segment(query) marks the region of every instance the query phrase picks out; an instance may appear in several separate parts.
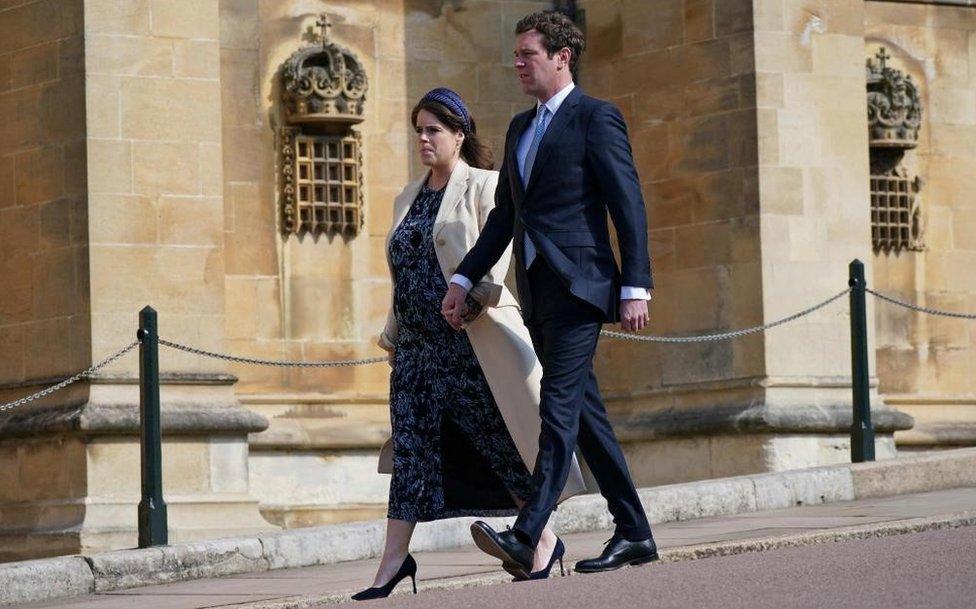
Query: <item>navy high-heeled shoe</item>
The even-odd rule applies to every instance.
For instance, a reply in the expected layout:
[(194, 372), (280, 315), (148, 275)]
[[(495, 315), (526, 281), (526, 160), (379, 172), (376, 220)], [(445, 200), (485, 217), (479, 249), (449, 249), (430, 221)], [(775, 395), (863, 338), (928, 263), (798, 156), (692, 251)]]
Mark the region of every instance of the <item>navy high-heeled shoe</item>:
[(565, 573), (563, 565), (563, 559), (565, 551), (565, 547), (561, 539), (557, 537), (557, 540), (548, 564), (545, 568), (530, 573), (528, 578), (520, 577), (516, 576), (513, 581), (519, 581), (540, 580), (549, 578), (551, 570), (557, 560), (560, 566), (560, 575), (564, 577)]
[(375, 587), (371, 587), (355, 594), (351, 598), (357, 601), (378, 599), (388, 597), (399, 582), (408, 577), (412, 579), (414, 594), (417, 594), (416, 580), (417, 564), (412, 556), (408, 554), (395, 575), (383, 586)]

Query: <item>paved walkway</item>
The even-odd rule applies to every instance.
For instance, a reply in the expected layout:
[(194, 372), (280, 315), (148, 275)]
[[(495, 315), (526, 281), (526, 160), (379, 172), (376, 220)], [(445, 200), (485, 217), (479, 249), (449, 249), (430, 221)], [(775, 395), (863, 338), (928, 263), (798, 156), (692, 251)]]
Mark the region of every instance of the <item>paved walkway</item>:
[[(326, 601), (339, 601), (370, 583), (378, 561), (374, 559), (307, 568), (281, 570), (147, 587), (52, 602), (18, 605), (31, 608), (98, 609), (130, 608), (189, 609), (243, 605), (249, 607), (298, 607)], [(976, 510), (976, 487), (884, 498), (820, 505), (656, 525), (655, 536), (663, 552), (701, 544), (774, 537), (791, 537), (800, 534), (856, 526), (946, 515)], [(437, 588), (453, 582), (463, 585), (477, 579), (502, 582), (505, 576), (494, 561), (472, 547), (416, 554), (420, 588)], [(603, 531), (568, 535), (564, 537), (567, 547), (567, 564), (598, 553), (610, 532)]]

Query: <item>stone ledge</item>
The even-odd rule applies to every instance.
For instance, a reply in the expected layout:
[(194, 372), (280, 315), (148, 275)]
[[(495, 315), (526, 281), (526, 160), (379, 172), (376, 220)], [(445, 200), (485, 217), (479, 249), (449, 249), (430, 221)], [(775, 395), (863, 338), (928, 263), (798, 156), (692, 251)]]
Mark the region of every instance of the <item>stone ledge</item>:
[[(627, 442), (654, 440), (673, 437), (740, 433), (849, 434), (852, 423), (852, 410), (850, 405), (839, 404), (824, 406), (801, 406), (779, 407), (764, 405), (750, 407), (734, 406), (711, 406), (707, 408), (695, 408), (667, 409), (628, 413), (611, 413), (611, 421), (621, 440)], [(876, 432), (884, 434), (913, 428), (914, 419), (907, 414), (890, 408), (872, 408), (872, 422)]]
[[(52, 599), (52, 592), (66, 581), (64, 596), (209, 577), (282, 568), (311, 566), (374, 557), (382, 550), (385, 521), (379, 520), (137, 550), (113, 551), (84, 558), (72, 556), (0, 565), (0, 586), (9, 592), (0, 601), (1, 605)], [(976, 485), (976, 449), (970, 448), (868, 463), (838, 465), (645, 488), (639, 491), (651, 521), (656, 523), (784, 508), (804, 504), (816, 504), (930, 491)], [(555, 530), (564, 533), (604, 529), (612, 524), (603, 499), (599, 495), (584, 495), (567, 500), (554, 514)], [(417, 530), (412, 547), (418, 551), (456, 547), (470, 543), (469, 526), (471, 518), (438, 521)], [(493, 525), (500, 526), (509, 519), (488, 519)]]
[(86, 559), (80, 556), (69, 556), (26, 561), (0, 565), (0, 605), (47, 600), (78, 595), (91, 594), (95, 591), (95, 578)]
[[(70, 433), (82, 435), (113, 434), (139, 435), (139, 406), (88, 403), (83, 405), (45, 407), (36, 409), (17, 411), (0, 418), (0, 440), (15, 438), (35, 438), (47, 435)], [(219, 403), (210, 405), (161, 406), (161, 426), (164, 434), (248, 434), (262, 431), (268, 427), (268, 421), (262, 416), (233, 403)]]

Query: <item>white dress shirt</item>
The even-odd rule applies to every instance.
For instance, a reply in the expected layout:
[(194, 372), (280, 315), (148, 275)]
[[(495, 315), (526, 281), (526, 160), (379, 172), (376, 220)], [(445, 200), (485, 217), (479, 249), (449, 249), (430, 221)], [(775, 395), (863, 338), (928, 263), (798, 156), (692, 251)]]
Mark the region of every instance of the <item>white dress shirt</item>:
[[(525, 186), (530, 176), (524, 175), (524, 166), (540, 117), (539, 107), (545, 104), (548, 114), (543, 133), (547, 130), (559, 108), (575, 87), (575, 83), (571, 82), (543, 103), (537, 101), (536, 114), (529, 126), (520, 137), (516, 149), (516, 158), (519, 172)], [(621, 290), (621, 300), (631, 299), (650, 300), (650, 291), (646, 288), (641, 287), (623, 286)], [(534, 259), (537, 249), (526, 232), (524, 236), (525, 267), (529, 267)], [(456, 274), (451, 277), (451, 282), (459, 285), (469, 291), (473, 286), (472, 280), (462, 275)]]

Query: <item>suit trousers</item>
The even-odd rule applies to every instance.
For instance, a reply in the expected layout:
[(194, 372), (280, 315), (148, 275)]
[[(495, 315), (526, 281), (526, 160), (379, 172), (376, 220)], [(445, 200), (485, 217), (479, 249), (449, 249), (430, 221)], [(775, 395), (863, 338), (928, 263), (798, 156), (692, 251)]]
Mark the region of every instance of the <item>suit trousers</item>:
[(608, 419), (593, 370), (593, 358), (604, 317), (603, 312), (572, 294), (541, 255), (537, 255), (527, 273), (531, 291), (531, 313), (526, 322), (543, 369), (540, 406), (541, 426), (538, 455), (533, 472), (533, 481), (536, 489), (523, 506), (513, 527), (522, 540), (536, 546), (567, 480), (575, 447), (579, 445), (582, 455), (594, 476), (613, 516), (617, 534), (632, 542), (651, 538), (650, 527), (632, 480), (621, 449)]

